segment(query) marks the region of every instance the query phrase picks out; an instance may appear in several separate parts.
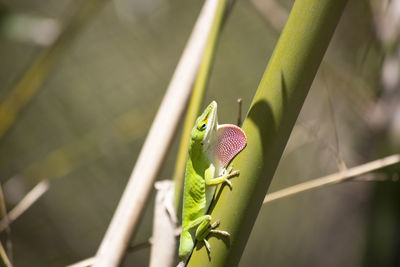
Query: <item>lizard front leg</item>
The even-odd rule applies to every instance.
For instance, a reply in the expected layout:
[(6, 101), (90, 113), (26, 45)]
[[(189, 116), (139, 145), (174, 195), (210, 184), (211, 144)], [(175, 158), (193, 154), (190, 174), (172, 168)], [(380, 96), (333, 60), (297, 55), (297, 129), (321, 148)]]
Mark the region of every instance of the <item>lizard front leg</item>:
[(230, 188), (232, 188), (232, 183), (228, 180), (231, 178), (238, 175), (240, 173), (239, 170), (232, 171), (232, 167), (223, 170), (222, 175), (219, 176), (214, 178), (215, 168), (215, 167), (211, 165), (205, 172), (205, 182), (207, 186), (214, 186), (222, 183), (225, 182), (229, 185)]

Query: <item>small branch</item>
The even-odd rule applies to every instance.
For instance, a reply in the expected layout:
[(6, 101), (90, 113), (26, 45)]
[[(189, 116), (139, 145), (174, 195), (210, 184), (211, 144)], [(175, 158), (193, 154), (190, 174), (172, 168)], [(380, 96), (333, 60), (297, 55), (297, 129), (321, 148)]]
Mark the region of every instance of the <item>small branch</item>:
[(12, 265), (3, 246), (1, 242), (0, 243), (0, 256), (2, 259), (4, 263), (7, 267), (11, 267)]
[(237, 126), (240, 127), (241, 127), (242, 121), (242, 102), (243, 102), (242, 98), (238, 98), (237, 100), (238, 106), (238, 113)]
[(49, 183), (48, 180), (43, 180), (38, 184), (27, 194), (25, 196), (8, 214), (8, 218), (3, 218), (0, 222), (0, 232), (3, 231), (14, 221), (29, 208), (47, 191), (49, 187)]
[[(13, 254), (11, 238), (11, 230), (9, 224), (9, 215), (7, 214), (7, 210), (5, 201), (3, 189), (0, 183), (0, 204), (2, 219), (3, 220), (7, 223), (6, 230), (7, 235), (6, 242), (6, 247), (7, 259), (9, 263), (10, 264), (5, 264), (8, 266), (13, 266)], [(6, 262), (2, 256), (4, 262), (6, 263)]]
[[(152, 237), (149, 238), (149, 239), (141, 243), (128, 247), (127, 252), (127, 253), (131, 253), (142, 249), (150, 247), (152, 243)], [(94, 256), (89, 258), (88, 258), (70, 265), (66, 266), (67, 267), (85, 267), (90, 266), (94, 264), (96, 258)], [(176, 236), (177, 236), (176, 232), (175, 235)]]
[(286, 188), (266, 195), (263, 203), (270, 202), (274, 200), (289, 196), (316, 188), (331, 184), (334, 184), (346, 181), (354, 178), (357, 176), (377, 170), (392, 165), (400, 163), (400, 154), (395, 154), (390, 156), (363, 164), (343, 171), (319, 178)]

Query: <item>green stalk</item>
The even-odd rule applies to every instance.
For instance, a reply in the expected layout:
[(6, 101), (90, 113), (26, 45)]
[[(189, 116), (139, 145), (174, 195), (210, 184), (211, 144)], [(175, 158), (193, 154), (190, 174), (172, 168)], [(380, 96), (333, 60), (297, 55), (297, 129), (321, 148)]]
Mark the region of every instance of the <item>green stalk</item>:
[(217, 191), (211, 214), (213, 221), (220, 219), (221, 223), (219, 228), (230, 233), (230, 237), (221, 239), (212, 237), (208, 240), (211, 246), (211, 254), (207, 256), (207, 252), (201, 243), (197, 245), (187, 266), (237, 266), (261, 206), (294, 124), (326, 50), (347, 1), (343, 0), (299, 0), (295, 2), (287, 22), (254, 97), (243, 126), (248, 138), (248, 144), (244, 151), (240, 153), (233, 163), (233, 168), (241, 171), (239, 177), (232, 179), (233, 189), (224, 186)]
[(174, 205), (177, 211), (179, 208), (182, 192), (183, 183), (187, 158), (190, 134), (196, 119), (199, 114), (205, 91), (209, 78), (212, 64), (218, 40), (226, 11), (228, 0), (219, 0), (218, 6), (211, 30), (199, 68), (186, 115), (182, 135), (175, 167), (174, 172), (173, 179), (175, 182)]

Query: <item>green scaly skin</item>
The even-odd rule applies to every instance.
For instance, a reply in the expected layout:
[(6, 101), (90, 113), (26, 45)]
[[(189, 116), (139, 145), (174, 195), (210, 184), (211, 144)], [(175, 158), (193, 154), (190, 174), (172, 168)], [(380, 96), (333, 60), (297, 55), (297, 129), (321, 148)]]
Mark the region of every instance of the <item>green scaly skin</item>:
[(179, 256), (182, 261), (180, 266), (184, 265), (190, 256), (196, 241), (204, 242), (209, 253), (210, 247), (206, 239), (210, 233), (219, 234), (225, 236), (229, 236), (229, 232), (212, 229), (218, 226), (219, 221), (211, 224), (211, 216), (207, 214), (209, 208), (215, 192), (217, 185), (226, 182), (230, 186), (232, 185), (228, 179), (240, 173), (238, 171), (233, 172), (224, 170), (223, 175), (216, 177), (216, 168), (211, 153), (217, 129), (217, 123), (216, 112), (217, 106), (214, 100), (197, 120), (191, 134), (191, 140), (189, 148), (189, 155), (186, 168), (184, 187), (183, 202), (182, 231), (180, 239)]

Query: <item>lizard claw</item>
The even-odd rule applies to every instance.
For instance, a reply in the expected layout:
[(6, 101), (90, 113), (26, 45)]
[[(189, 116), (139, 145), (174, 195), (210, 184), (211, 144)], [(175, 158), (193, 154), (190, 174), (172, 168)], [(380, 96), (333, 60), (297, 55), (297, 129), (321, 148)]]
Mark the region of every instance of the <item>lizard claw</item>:
[(229, 173), (229, 177), (232, 177), (237, 175), (241, 172), (239, 170), (235, 170), (235, 171)]
[(233, 167), (234, 166), (230, 165), (227, 170), (227, 173), (229, 173), (229, 175), (232, 171)]
[(209, 254), (211, 249), (210, 246), (210, 245), (206, 239), (203, 239), (205, 245), (208, 252)]
[(228, 237), (230, 237), (230, 235), (227, 231), (219, 230), (211, 230), (210, 233), (217, 234)]
[(217, 227), (218, 225), (219, 227), (220, 221), (221, 220), (216, 220), (211, 226), (212, 229)]
[(225, 180), (225, 181), (232, 190), (232, 184), (230, 180), (226, 179)]
[(224, 168), (222, 171), (221, 175), (227, 175), (231, 173), (233, 168), (232, 166), (227, 167), (229, 168)]

